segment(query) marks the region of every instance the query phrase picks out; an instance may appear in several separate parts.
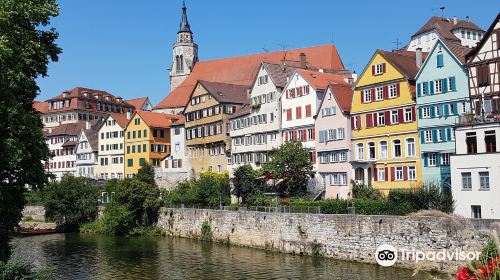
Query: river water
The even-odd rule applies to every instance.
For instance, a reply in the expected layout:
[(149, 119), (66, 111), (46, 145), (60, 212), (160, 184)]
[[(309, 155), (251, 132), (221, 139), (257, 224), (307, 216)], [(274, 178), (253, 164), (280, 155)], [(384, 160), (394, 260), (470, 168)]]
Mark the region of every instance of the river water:
[(49, 267), (58, 279), (110, 279), (129, 280), (152, 279), (279, 279), (369, 279), (377, 280), (406, 279), (429, 279), (429, 276), (420, 274), (416, 277), (411, 277), (413, 271), (396, 268), (385, 268), (375, 265), (333, 260), (325, 258), (276, 253), (262, 250), (208, 243), (187, 239), (163, 237), (114, 237), (74, 233), (76, 234), (58, 234), (17, 238), (12, 239), (15, 255), (31, 261), (37, 265)]

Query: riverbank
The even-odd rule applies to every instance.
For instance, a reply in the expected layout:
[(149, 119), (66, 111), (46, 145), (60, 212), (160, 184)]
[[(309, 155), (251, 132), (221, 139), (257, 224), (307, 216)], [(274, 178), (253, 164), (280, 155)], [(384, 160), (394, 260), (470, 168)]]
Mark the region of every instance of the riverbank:
[[(493, 222), (473, 223), (466, 219), (447, 217), (376, 216), (349, 215), (301, 214), (269, 213), (246, 211), (234, 211), (168, 208), (162, 208), (158, 225), (164, 229), (167, 235), (195, 239), (209, 239), (218, 242), (293, 254), (322, 256), (334, 259), (376, 264), (375, 255), (377, 247), (382, 244), (391, 245), (398, 249), (419, 250), (425, 252), (450, 251), (480, 252), (490, 236), (490, 228), (498, 226)], [(417, 263), (411, 259), (406, 260), (398, 259), (394, 266), (406, 268), (453, 273), (466, 262), (455, 260), (422, 260)]]

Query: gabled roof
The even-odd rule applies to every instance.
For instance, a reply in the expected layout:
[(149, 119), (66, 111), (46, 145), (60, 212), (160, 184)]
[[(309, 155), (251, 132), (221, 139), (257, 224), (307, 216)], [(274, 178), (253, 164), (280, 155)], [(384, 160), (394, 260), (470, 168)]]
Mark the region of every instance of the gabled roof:
[[(77, 136), (80, 132), (80, 131), (86, 127), (86, 122), (84, 121), (79, 121), (81, 122), (72, 123), (62, 124), (56, 127), (50, 131), (47, 136), (49, 137), (56, 136), (64, 135)], [(97, 125), (101, 121), (97, 120), (92, 120), (94, 121), (90, 121), (91, 128)]]
[(242, 116), (247, 115), (251, 113), (251, 108), (248, 104), (244, 104), (237, 108), (235, 113), (230, 116), (229, 115), (229, 119), (234, 119)]
[(223, 103), (237, 103), (241, 104), (248, 103), (248, 93), (247, 95), (248, 86), (222, 83), (213, 82), (205, 81), (200, 80), (199, 82), (218, 102)]
[(136, 110), (141, 110), (147, 101), (149, 101), (149, 98), (147, 97), (142, 97), (138, 98), (126, 100), (125, 101), (130, 104), (134, 106)]
[(145, 111), (136, 111), (134, 115), (136, 114), (140, 116), (143, 121), (151, 128), (151, 127), (158, 128), (169, 128), (173, 122), (173, 120), (179, 120), (183, 119), (181, 115), (176, 115), (160, 113)]
[(79, 133), (84, 133), (88, 141), (90, 146), (93, 151), (98, 151), (98, 127), (93, 127), (90, 129), (84, 129)]
[(459, 28), (468, 29), (472, 30), (483, 31), (481, 28), (469, 20), (465, 20), (457, 19), (457, 24), (455, 24), (453, 19), (443, 18), (445, 17), (432, 16), (412, 37), (412, 38), (416, 36), (429, 31), (434, 30), (444, 39), (457, 41), (461, 40), (455, 36), (452, 31)]
[(38, 101), (33, 101), (33, 106), (35, 110), (41, 113), (45, 113), (48, 112), (48, 102)]
[[(403, 50), (391, 51), (377, 50), (377, 54), (378, 53), (388, 62), (399, 71), (402, 75), (406, 76), (410, 80), (414, 80), (419, 70), (416, 64), (416, 52), (410, 51), (401, 51)], [(422, 55), (422, 59), (425, 60), (429, 54), (423, 51)]]
[(339, 84), (349, 84), (345, 80), (345, 78), (341, 75), (328, 73), (324, 73), (315, 71), (300, 69), (295, 70), (313, 87), (317, 90), (326, 90), (326, 89), (330, 83)]
[(478, 54), (478, 53), (484, 45), (491, 35), (496, 25), (500, 20), (500, 12), (499, 12), (488, 29), (485, 33), (482, 38), (478, 43), (465, 57), (465, 59), (467, 62), (472, 58)]
[(285, 87), (288, 81), (288, 77), (291, 77), (295, 69), (294, 67), (281, 63), (273, 63), (263, 62), (263, 65), (266, 69), (268, 74), (276, 87), (283, 88)]
[(330, 88), (332, 89), (332, 93), (336, 99), (339, 106), (342, 110), (343, 111), (347, 113), (350, 113), (351, 108), (352, 100), (354, 93), (352, 85), (346, 84), (330, 84)]
[(113, 113), (109, 113), (109, 114), (104, 121), (104, 122), (107, 121), (108, 118), (112, 117), (117, 123), (121, 128), (125, 129), (129, 121), (127, 118), (126, 114)]
[(344, 66), (335, 46), (333, 45), (326, 45), (283, 51), (279, 51), (228, 58), (197, 62), (194, 67), (192, 73), (176, 88), (155, 107), (155, 109), (159, 109), (185, 107), (198, 80), (243, 85), (250, 87), (254, 81), (256, 75), (262, 62), (279, 63), (284, 60), (300, 61), (299, 53), (305, 53), (307, 63), (317, 68), (332, 70), (344, 70)]

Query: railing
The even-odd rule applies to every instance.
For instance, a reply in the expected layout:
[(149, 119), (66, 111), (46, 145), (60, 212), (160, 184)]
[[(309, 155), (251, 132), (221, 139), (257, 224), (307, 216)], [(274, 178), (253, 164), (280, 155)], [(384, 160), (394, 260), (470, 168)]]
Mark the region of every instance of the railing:
[(182, 204), (180, 205), (167, 205), (164, 207), (170, 208), (193, 209), (200, 209), (215, 210), (238, 211), (251, 211), (255, 212), (278, 213), (302, 213), (317, 214), (321, 214), (321, 206), (291, 206), (287, 205), (269, 206), (242, 206), (238, 207), (228, 206), (211, 206), (195, 204), (196, 205), (186, 205)]
[(485, 123), (500, 122), (500, 114), (496, 113), (497, 114), (487, 114), (483, 116), (472, 115), (468, 115), (458, 116), (456, 119), (456, 125), (471, 125)]

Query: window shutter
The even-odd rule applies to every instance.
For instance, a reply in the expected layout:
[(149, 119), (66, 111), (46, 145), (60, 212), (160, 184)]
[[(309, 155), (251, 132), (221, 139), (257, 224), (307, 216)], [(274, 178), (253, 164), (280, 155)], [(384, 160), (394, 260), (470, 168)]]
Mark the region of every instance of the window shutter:
[(385, 181), (389, 181), (388, 177), (389, 179), (388, 167), (383, 168), (385, 169)]
[(431, 95), (434, 94), (434, 81), (430, 81), (429, 84), (429, 92)]
[(416, 121), (416, 108), (414, 107), (411, 108), (412, 116), (412, 121)]
[(425, 143), (425, 131), (421, 130), (423, 131), (420, 131), (420, 143), (423, 143), (421, 144)]
[(370, 90), (371, 96), (371, 101), (373, 102), (375, 99), (375, 88), (373, 88)]
[(399, 108), (398, 111), (398, 122), (400, 123), (404, 123), (404, 110), (401, 108)]
[(422, 119), (422, 112), (423, 108), (419, 108), (418, 110), (419, 114), (419, 119)]
[(376, 127), (378, 126), (378, 122), (377, 113), (373, 113), (373, 126)]
[(408, 180), (408, 174), (407, 170), (408, 172), (408, 168), (407, 166), (403, 166), (403, 180), (406, 181)]
[(456, 91), (456, 85), (455, 76), (451, 77), (450, 78), (451, 82), (450, 87), (450, 91)]
[(377, 182), (378, 182), (378, 169), (376, 168), (374, 168), (374, 181)]
[(288, 121), (292, 120), (292, 113), (291, 109), (287, 109), (287, 119)]
[(389, 125), (390, 123), (390, 111), (385, 111), (385, 125)]
[(367, 128), (371, 128), (373, 125), (373, 121), (372, 114), (366, 114), (366, 126)]
[(447, 141), (451, 141), (451, 137), (453, 132), (452, 129), (453, 128), (446, 128), (446, 137)]
[(442, 142), (444, 142), (448, 141), (447, 136), (447, 130), (446, 128), (442, 128), (441, 130), (442, 136)]
[(302, 130), (302, 137), (303, 141), (306, 141), (307, 139), (306, 140), (307, 136), (307, 131), (306, 130)]
[(475, 103), (475, 113), (478, 117), (481, 113), (481, 104), (479, 100), (476, 100)]
[(316, 163), (316, 153), (314, 150), (312, 153), (312, 162), (315, 163)]
[(395, 168), (393, 167), (391, 167), (391, 181), (395, 181)]
[(293, 136), (293, 140), (297, 140), (297, 131), (295, 130), (292, 132)]
[(436, 154), (436, 166), (440, 166), (441, 164), (441, 159), (440, 161), (441, 155), (440, 153), (436, 153), (435, 156)]
[(364, 100), (364, 91), (362, 90), (360, 91), (361, 103), (365, 103)]
[(315, 140), (315, 128), (312, 128), (312, 139), (310, 140)]
[(375, 75), (375, 65), (372, 65), (372, 75)]
[(432, 133), (433, 143), (437, 143), (438, 142), (437, 139), (437, 130), (432, 130)]
[(356, 127), (359, 129), (361, 129), (361, 116), (356, 116)]
[(306, 117), (310, 117), (311, 115), (311, 105), (307, 105), (305, 106), (306, 110)]
[(446, 79), (442, 79), (442, 92), (444, 93), (448, 92), (448, 79), (444, 78)]
[(430, 109), (430, 117), (433, 118), (435, 117), (435, 106), (431, 106)]
[(418, 97), (422, 96), (421, 87), (421, 83), (417, 83), (417, 95)]
[(303, 95), (303, 87), (299, 87), (298, 90), (299, 88), (298, 92), (300, 93), (298, 93), (300, 97), (301, 96)]
[(355, 119), (354, 118), (356, 117), (352, 116), (351, 117), (351, 130), (354, 130), (355, 128)]
[(401, 96), (400, 95), (400, 83), (397, 83), (396, 86), (397, 97)]
[(288, 131), (286, 131), (284, 132), (285, 136), (285, 142), (288, 142), (289, 140), (289, 135)]
[(444, 104), (443, 107), (443, 114), (444, 116), (448, 116), (449, 114), (449, 104)]
[(382, 72), (385, 73), (386, 71), (386, 63), (382, 63)]
[(383, 99), (388, 99), (388, 87), (387, 85), (383, 87)]
[(296, 119), (300, 119), (301, 117), (301, 107), (299, 106), (300, 107), (296, 107)]
[(443, 55), (442, 54), (438, 54), (437, 57), (437, 67), (443, 67), (444, 65)]

